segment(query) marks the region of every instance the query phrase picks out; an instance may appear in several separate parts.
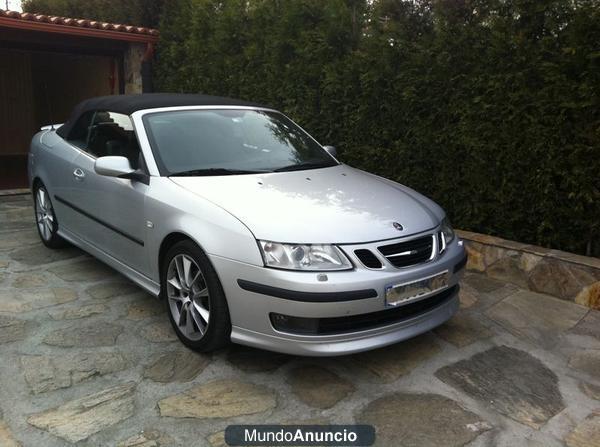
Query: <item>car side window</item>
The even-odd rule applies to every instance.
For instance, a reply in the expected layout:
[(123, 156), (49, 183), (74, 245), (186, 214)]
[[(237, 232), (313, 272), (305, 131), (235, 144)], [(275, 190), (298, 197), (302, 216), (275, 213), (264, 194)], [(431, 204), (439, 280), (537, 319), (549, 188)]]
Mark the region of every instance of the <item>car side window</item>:
[(71, 130), (71, 131), (66, 139), (72, 144), (77, 147), (81, 149), (85, 150), (87, 143), (88, 134), (92, 119), (94, 116), (95, 111), (89, 111), (82, 114)]
[(111, 156), (123, 156), (129, 159), (132, 168), (136, 169), (138, 168), (141, 155), (140, 150), (130, 117), (126, 115), (107, 111), (97, 111), (89, 129), (87, 146), (85, 150), (94, 157)]

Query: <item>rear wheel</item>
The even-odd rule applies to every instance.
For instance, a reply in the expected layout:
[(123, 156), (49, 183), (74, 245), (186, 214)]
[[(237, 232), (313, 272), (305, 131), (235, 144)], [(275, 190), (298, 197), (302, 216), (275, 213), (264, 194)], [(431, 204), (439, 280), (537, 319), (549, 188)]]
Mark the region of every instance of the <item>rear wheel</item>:
[(175, 244), (167, 253), (164, 260), (161, 273), (162, 282), (161, 286), (172, 326), (180, 340), (187, 346), (195, 350), (204, 352), (213, 351), (226, 345), (230, 339), (231, 327), (227, 302), (220, 282), (217, 275), (208, 258), (200, 248), (189, 239)]
[(36, 222), (38, 233), (44, 245), (50, 248), (60, 248), (66, 246), (66, 241), (57, 234), (58, 228), (58, 223), (50, 197), (44, 185), (40, 184), (35, 188), (34, 195), (34, 207)]

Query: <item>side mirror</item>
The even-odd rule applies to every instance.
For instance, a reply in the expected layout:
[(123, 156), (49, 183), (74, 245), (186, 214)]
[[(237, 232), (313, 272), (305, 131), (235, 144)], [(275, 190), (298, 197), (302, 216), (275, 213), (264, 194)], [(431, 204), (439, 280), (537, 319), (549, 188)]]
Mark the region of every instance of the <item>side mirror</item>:
[(330, 145), (325, 145), (327, 146), (323, 146), (323, 147), (329, 154), (335, 158), (337, 157), (337, 151), (335, 147)]
[(131, 166), (129, 161), (126, 157), (120, 156), (105, 156), (97, 159), (94, 165), (95, 172), (100, 175), (112, 177), (123, 177), (131, 174), (136, 171)]
[(105, 156), (97, 159), (94, 165), (94, 169), (97, 174), (105, 176), (129, 179), (133, 181), (137, 181), (149, 185), (150, 181), (150, 178), (148, 174), (141, 170), (134, 170), (126, 157), (120, 156)]

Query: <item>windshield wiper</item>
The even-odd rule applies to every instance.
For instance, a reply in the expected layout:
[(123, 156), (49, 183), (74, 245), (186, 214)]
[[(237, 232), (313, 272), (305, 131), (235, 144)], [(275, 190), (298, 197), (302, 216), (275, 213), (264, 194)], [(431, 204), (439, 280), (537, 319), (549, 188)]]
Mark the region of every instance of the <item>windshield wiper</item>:
[(273, 172), (281, 172), (301, 170), (307, 169), (322, 168), (336, 166), (328, 162), (322, 162), (324, 161), (316, 162), (312, 162), (308, 161), (304, 162), (279, 168), (273, 170)]
[(270, 172), (271, 171), (230, 169), (224, 168), (209, 168), (205, 169), (198, 169), (178, 172), (170, 174), (169, 176), (214, 176), (229, 175), (252, 174)]

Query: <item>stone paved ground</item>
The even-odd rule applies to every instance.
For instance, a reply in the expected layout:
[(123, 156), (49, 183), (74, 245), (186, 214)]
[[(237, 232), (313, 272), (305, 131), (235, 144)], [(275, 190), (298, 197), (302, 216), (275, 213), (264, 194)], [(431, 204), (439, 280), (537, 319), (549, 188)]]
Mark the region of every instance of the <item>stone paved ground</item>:
[(51, 252), (38, 243), (28, 196), (0, 197), (0, 446), (116, 445), (120, 446), (223, 445), (223, 430), (230, 423), (370, 423), (377, 428), (379, 446), (600, 446), (600, 312), (472, 274), (464, 278), (460, 312), (452, 321), (430, 333), (387, 348), (343, 358), (313, 359), (274, 354), (237, 346), (212, 355), (199, 355), (186, 350), (177, 342), (160, 303), (120, 276), (75, 248)]

